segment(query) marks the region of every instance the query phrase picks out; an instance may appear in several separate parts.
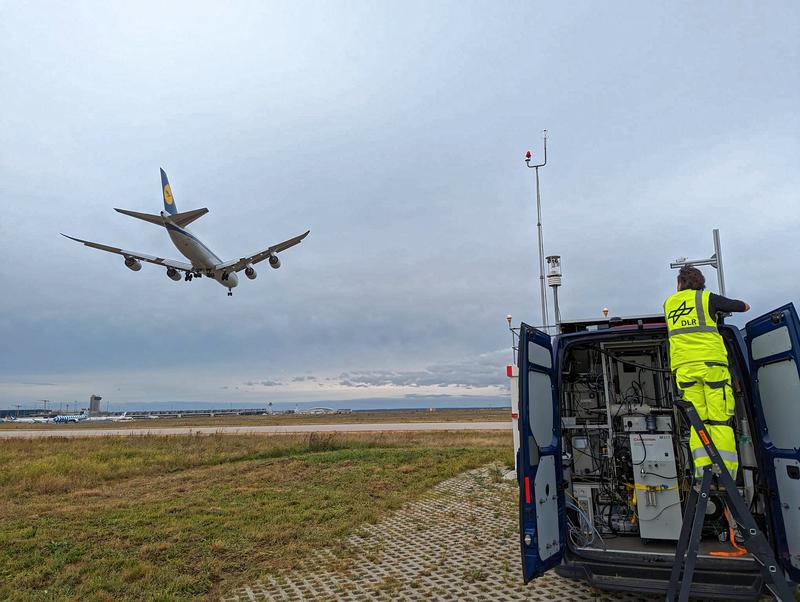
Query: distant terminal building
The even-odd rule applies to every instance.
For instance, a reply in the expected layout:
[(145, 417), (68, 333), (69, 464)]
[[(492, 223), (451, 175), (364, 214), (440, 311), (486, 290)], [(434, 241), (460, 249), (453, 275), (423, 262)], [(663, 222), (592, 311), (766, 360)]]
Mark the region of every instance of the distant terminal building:
[(10, 408), (12, 409), (0, 409), (0, 420), (5, 419), (9, 419), (18, 417), (22, 418), (35, 417), (53, 417), (55, 414), (52, 410), (34, 409)]

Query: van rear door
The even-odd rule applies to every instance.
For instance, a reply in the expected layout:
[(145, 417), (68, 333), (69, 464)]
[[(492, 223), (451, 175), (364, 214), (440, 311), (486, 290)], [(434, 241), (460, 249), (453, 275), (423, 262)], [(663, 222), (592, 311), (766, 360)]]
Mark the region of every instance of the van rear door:
[(518, 460), (520, 539), (524, 581), (526, 583), (559, 564), (563, 557), (565, 542), (565, 508), (561, 459), (561, 430), (558, 402), (557, 382), (550, 336), (523, 323), (520, 328), (519, 359), (519, 418), (520, 448)]
[(757, 429), (754, 439), (761, 450), (761, 469), (768, 485), (770, 509), (776, 540), (776, 551), (786, 573), (795, 582), (800, 581), (800, 325), (795, 307), (790, 303), (748, 322), (745, 327), (752, 380)]

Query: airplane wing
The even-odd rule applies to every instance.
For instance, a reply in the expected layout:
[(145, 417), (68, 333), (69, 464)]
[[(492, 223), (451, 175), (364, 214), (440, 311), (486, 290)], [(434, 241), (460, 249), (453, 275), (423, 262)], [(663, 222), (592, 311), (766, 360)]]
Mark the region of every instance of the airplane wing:
[(243, 270), (249, 265), (255, 264), (264, 260), (271, 256), (290, 248), (298, 244), (310, 234), (310, 230), (302, 234), (293, 238), (277, 244), (249, 256), (244, 257), (214, 266), (216, 270), (225, 270), (233, 272), (237, 272)]
[(186, 271), (194, 271), (193, 266), (188, 263), (161, 258), (139, 253), (88, 241), (72, 237), (62, 233), (62, 236), (83, 244), (89, 247), (124, 256), (126, 258), (130, 257), (138, 260), (179, 270)]

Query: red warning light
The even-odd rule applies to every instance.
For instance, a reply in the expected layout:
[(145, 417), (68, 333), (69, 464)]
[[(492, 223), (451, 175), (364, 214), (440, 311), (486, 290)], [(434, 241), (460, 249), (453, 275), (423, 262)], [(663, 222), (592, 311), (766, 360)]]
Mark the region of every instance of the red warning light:
[(506, 368), (507, 377), (509, 377), (509, 378), (513, 376), (513, 366), (511, 365), (507, 365)]
[(530, 160), (532, 157), (532, 153), (529, 149), (526, 153), (525, 158), (526, 156), (526, 160)]

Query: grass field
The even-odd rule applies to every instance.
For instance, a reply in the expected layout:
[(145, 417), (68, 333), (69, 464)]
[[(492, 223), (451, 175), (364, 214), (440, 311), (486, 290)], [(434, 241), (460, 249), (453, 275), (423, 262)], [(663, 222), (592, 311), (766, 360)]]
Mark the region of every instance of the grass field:
[(23, 430), (42, 430), (88, 428), (149, 428), (187, 426), (209, 427), (222, 426), (292, 425), (299, 424), (349, 424), (415, 422), (447, 422), (498, 421), (511, 422), (510, 409), (438, 409), (432, 412), (417, 410), (404, 411), (399, 410), (368, 412), (354, 412), (347, 414), (328, 414), (316, 415), (294, 414), (281, 414), (261, 416), (226, 416), (204, 417), (164, 418), (156, 420), (139, 420), (120, 422), (83, 422), (75, 424), (36, 424), (5, 422), (0, 423), (0, 429)]
[(477, 433), (399, 433), (352, 435), (194, 436), (4, 441), (0, 451), (0, 600), (161, 600), (214, 598), (269, 571), (291, 569), (311, 551), (341, 537), (363, 522), (372, 521), (424, 492), (439, 481), (491, 461), (512, 462), (511, 433), (490, 431)]

